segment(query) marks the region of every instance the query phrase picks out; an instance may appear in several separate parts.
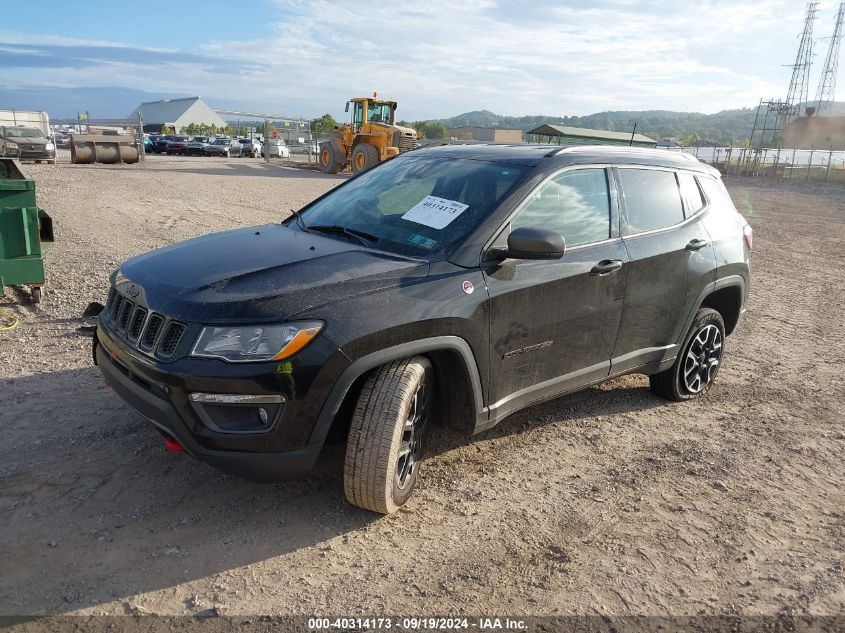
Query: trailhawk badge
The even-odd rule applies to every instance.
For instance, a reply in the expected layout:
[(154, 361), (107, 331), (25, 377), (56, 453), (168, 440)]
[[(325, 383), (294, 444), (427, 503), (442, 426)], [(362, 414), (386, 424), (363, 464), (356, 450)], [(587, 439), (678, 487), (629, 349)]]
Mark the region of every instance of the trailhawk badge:
[(462, 288), (465, 294), (472, 294), (474, 290), (474, 286), (473, 285), (470, 281), (466, 280), (462, 283)]

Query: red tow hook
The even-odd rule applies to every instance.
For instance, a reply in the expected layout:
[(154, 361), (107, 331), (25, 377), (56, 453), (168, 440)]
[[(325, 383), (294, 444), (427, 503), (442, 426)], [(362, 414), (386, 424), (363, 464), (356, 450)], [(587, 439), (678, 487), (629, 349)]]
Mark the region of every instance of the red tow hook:
[(184, 452), (184, 447), (176, 440), (169, 436), (165, 436), (165, 446), (166, 450), (170, 452), (177, 453)]

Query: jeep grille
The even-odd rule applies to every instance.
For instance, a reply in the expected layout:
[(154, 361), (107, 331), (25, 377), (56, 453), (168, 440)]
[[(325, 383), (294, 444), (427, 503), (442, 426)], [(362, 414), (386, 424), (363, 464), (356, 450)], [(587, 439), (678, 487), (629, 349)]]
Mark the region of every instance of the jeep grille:
[(130, 346), (147, 355), (169, 360), (174, 357), (188, 329), (187, 324), (150, 310), (138, 302), (138, 297), (134, 301), (112, 288), (104, 312), (107, 323), (114, 334)]

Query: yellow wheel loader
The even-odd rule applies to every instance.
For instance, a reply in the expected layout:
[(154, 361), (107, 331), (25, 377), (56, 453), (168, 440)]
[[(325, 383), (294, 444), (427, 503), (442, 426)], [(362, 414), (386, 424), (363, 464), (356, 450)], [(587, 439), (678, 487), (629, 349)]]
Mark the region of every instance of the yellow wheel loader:
[(391, 157), (414, 148), (417, 138), (415, 130), (395, 125), (395, 111), (398, 104), (394, 101), (379, 100), (374, 92), (373, 97), (353, 98), (346, 103), (346, 113), (352, 108), (351, 122), (335, 128), (335, 137), (320, 144), (320, 163), (322, 171), (329, 173), (337, 173), (351, 164), (353, 173), (360, 173)]

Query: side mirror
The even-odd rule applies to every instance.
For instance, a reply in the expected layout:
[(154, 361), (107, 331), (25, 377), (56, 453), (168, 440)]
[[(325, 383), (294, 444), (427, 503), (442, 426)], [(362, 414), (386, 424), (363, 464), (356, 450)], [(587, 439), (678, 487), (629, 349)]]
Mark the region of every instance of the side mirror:
[(351, 102), (347, 101), (345, 107), (345, 112), (349, 112), (349, 109), (350, 103)]
[(521, 227), (514, 230), (509, 234), (507, 242), (507, 250), (497, 252), (507, 258), (538, 260), (549, 260), (560, 259), (565, 253), (565, 240), (561, 234), (553, 230), (529, 227)]

